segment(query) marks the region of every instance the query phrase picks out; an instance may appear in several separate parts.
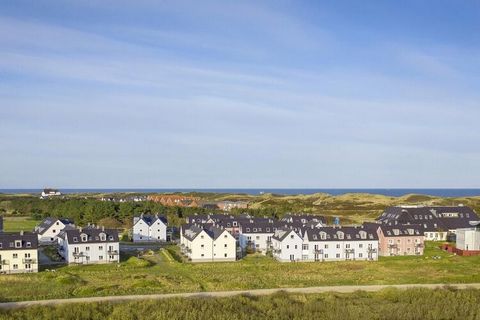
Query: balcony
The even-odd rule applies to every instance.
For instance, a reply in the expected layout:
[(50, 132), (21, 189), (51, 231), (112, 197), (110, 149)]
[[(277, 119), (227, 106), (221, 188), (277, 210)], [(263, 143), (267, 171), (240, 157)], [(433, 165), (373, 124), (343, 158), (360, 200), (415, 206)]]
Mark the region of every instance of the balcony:
[(375, 248), (368, 248), (368, 253), (377, 253), (377, 249)]
[(396, 244), (390, 244), (389, 243), (388, 248), (395, 248), (393, 249), (398, 248), (398, 245)]
[(112, 255), (112, 256), (116, 255), (120, 255), (119, 254), (118, 250), (109, 250), (108, 253), (108, 255)]
[(35, 259), (27, 258), (25, 258), (21, 261), (25, 264), (37, 264), (37, 260)]
[(281, 249), (273, 249), (273, 253), (276, 254), (281, 254)]
[(81, 252), (74, 252), (73, 255), (75, 258), (80, 258), (87, 257), (87, 255), (85, 253)]
[(355, 252), (355, 250), (353, 249), (345, 249), (345, 253), (350, 254), (354, 254)]
[(323, 250), (321, 249), (315, 249), (314, 252), (316, 254), (323, 254)]
[(8, 260), (0, 260), (0, 265), (9, 265), (10, 264)]
[(416, 243), (415, 246), (417, 248), (423, 248), (424, 246), (424, 245), (420, 243)]

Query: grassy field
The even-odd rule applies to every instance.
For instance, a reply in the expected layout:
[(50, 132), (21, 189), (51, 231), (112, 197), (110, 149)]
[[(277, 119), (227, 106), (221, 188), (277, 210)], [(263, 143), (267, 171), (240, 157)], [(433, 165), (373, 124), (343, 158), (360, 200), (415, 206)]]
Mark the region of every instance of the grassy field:
[[(302, 287), (332, 285), (402, 284), (415, 283), (467, 283), (480, 282), (480, 257), (462, 257), (450, 255), (437, 248), (437, 244), (427, 243), (425, 256), (417, 257), (392, 257), (382, 258), (377, 262), (352, 261), (320, 263), (279, 263), (265, 256), (250, 256), (241, 261), (230, 263), (204, 263), (200, 264), (180, 263), (174, 260), (172, 254), (158, 253), (139, 259), (133, 256), (118, 265), (63, 266), (53, 271), (47, 271), (36, 274), (10, 275), (0, 275), (0, 301), (11, 301), (92, 296), (205, 291), (293, 287)], [(432, 256), (440, 256), (442, 259), (432, 259)]]
[(369, 319), (420, 319), (424, 320), (459, 319), (466, 320), (480, 318), (480, 290), (452, 290), (448, 289), (436, 290), (414, 289), (403, 291), (392, 289), (387, 289), (376, 293), (357, 292), (350, 294), (327, 293), (323, 294), (293, 294), (279, 293), (274, 295), (258, 297), (243, 296), (224, 298), (196, 298), (182, 299), (178, 298), (159, 301), (146, 301), (116, 304), (104, 303), (81, 304), (41, 307), (32, 307), (24, 309), (6, 311), (0, 309), (0, 319), (77, 319), (120, 319), (124, 320), (135, 319), (193, 319), (332, 319), (354, 319), (358, 320)]
[(34, 227), (41, 221), (30, 219), (32, 218), (26, 217), (16, 217), (6, 216), (8, 217), (4, 217), (4, 231), (7, 232), (18, 232), (23, 230), (24, 231), (33, 231)]

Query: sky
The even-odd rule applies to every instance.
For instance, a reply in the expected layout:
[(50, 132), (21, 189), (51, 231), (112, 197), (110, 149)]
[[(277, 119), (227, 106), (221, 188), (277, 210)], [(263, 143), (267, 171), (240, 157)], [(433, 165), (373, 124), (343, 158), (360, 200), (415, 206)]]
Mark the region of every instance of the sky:
[(410, 1), (301, 1), (198, 1), (166, 0), (38, 1), (0, 1), (0, 188), (338, 188), (480, 188), (480, 1)]

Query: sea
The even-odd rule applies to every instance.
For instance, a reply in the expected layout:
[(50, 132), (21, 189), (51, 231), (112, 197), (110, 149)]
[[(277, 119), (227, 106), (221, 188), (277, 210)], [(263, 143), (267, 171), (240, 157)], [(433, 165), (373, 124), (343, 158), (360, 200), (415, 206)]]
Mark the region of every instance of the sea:
[[(340, 195), (350, 193), (364, 193), (398, 197), (409, 194), (416, 194), (446, 197), (465, 197), (480, 196), (480, 189), (443, 188), (427, 189), (410, 189), (406, 188), (374, 189), (355, 188), (351, 189), (319, 188), (222, 188), (217, 189), (213, 188), (143, 188), (95, 188), (73, 189), (63, 189), (59, 189), (63, 194), (84, 193), (153, 193), (194, 192), (217, 193), (258, 195), (268, 193), (283, 195), (293, 195), (302, 194), (307, 195), (317, 193), (326, 193), (332, 195)], [(0, 189), (0, 193), (7, 194), (40, 194), (43, 189)]]

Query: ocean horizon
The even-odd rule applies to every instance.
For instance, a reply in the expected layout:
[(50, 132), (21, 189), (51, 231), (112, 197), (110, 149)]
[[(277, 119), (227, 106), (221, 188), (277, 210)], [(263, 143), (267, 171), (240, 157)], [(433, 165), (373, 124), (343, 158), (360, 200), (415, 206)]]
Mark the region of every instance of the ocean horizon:
[[(267, 193), (286, 195), (325, 193), (332, 195), (340, 195), (350, 193), (364, 193), (398, 197), (410, 194), (416, 194), (445, 197), (463, 197), (480, 196), (480, 189), (472, 188), (432, 188), (428, 189), (418, 188), (392, 188), (390, 189), (384, 188), (287, 188), (67, 188), (58, 190), (65, 194), (86, 193), (167, 193), (182, 192), (187, 193), (191, 192), (208, 193), (228, 193), (256, 195)], [(0, 194), (40, 194), (42, 189), (27, 188), (23, 189), (0, 189)]]

